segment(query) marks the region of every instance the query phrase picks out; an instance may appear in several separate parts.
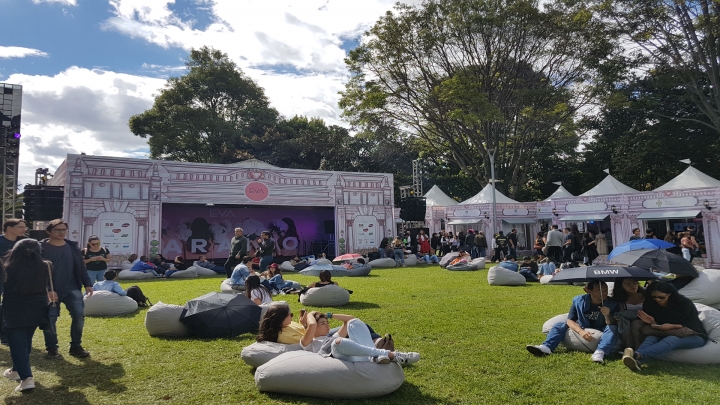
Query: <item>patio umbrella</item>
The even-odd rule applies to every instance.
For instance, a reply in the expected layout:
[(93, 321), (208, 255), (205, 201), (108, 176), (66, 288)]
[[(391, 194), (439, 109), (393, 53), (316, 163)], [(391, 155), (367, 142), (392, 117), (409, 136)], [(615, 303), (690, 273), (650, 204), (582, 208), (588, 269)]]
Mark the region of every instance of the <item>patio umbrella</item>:
[(333, 261), (340, 261), (351, 260), (360, 258), (364, 257), (360, 254), (352, 253), (350, 254), (345, 254), (334, 258)]
[(611, 260), (612, 258), (622, 253), (634, 250), (639, 250), (666, 249), (671, 248), (677, 246), (675, 244), (658, 239), (640, 239), (624, 243), (618, 246), (611, 251), (606, 260)]
[(244, 333), (257, 331), (259, 327), (261, 308), (244, 295), (231, 293), (222, 293), (212, 292), (187, 302), (183, 311), (180, 321), (185, 324), (193, 335), (206, 338), (233, 337)]
[(611, 261), (627, 265), (640, 267), (646, 269), (652, 269), (677, 275), (685, 275), (695, 277), (699, 276), (697, 269), (688, 261), (684, 258), (664, 250), (634, 250), (623, 253), (614, 257)]
[[(549, 282), (554, 283), (582, 282), (591, 280), (614, 281), (624, 278), (633, 278), (637, 280), (646, 280), (659, 279), (656, 275), (649, 271), (638, 267), (627, 267), (608, 265), (597, 265), (565, 269), (554, 275)], [(600, 287), (602, 292), (602, 284)]]

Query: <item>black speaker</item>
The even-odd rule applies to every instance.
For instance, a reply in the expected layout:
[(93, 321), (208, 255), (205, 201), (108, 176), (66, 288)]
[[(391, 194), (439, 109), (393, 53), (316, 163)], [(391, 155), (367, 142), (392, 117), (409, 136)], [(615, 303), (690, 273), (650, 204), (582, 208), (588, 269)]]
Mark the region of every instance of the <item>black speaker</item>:
[(423, 197), (410, 197), (401, 201), (401, 212), (400, 217), (405, 221), (418, 221), (420, 222), (425, 221), (426, 203), (426, 199)]
[(43, 230), (29, 230), (29, 237), (36, 240), (40, 241), (48, 237), (47, 231)]
[(62, 218), (64, 193), (62, 186), (56, 186), (37, 185), (33, 186), (26, 186), (23, 195), (23, 201), (24, 219), (31, 221), (48, 221), (59, 218)]
[(325, 221), (324, 222), (324, 228), (325, 234), (335, 234), (335, 221), (333, 220), (327, 220)]

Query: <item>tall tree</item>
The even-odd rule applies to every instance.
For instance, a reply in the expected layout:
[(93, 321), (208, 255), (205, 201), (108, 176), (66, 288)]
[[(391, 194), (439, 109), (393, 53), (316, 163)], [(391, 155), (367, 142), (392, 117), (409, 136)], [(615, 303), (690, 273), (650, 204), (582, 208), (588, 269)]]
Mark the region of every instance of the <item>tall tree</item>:
[(577, 90), (582, 88), (596, 59), (608, 53), (603, 38), (595, 36), (590, 13), (582, 7), (539, 10), (534, 0), (426, 0), (419, 6), (397, 5), (394, 13), (390, 12), (380, 19), (366, 34), (361, 46), (350, 52), (346, 62), (353, 75), (342, 95), (340, 105), (353, 124), (361, 127), (368, 121), (381, 119), (424, 139), (429, 143), (447, 148), (453, 160), (467, 176), (483, 187), (490, 179), (489, 149), (496, 149), (496, 178), (503, 180), (499, 187), (513, 196), (520, 195), (532, 163), (545, 158), (547, 150), (560, 156), (576, 147), (579, 139), (574, 130), (574, 118), (577, 111), (586, 101)]
[(245, 150), (249, 139), (254, 135), (264, 134), (266, 128), (276, 124), (278, 116), (277, 110), (271, 108), (262, 88), (249, 78), (223, 53), (208, 47), (204, 47), (197, 50), (193, 49), (186, 64), (188, 71), (186, 75), (169, 79), (165, 87), (156, 98), (152, 108), (129, 119), (129, 127), (134, 134), (149, 139), (150, 153), (153, 158), (206, 163), (231, 163), (250, 157)]
[(716, 132), (716, 136), (720, 135), (720, 1), (716, 0), (588, 0), (588, 5), (599, 11), (599, 16), (608, 33), (617, 38), (620, 43), (636, 45), (627, 49), (626, 54), (635, 58), (638, 64), (649, 63), (649, 68), (672, 69), (680, 80), (679, 84), (697, 107), (701, 117), (683, 117), (682, 119), (706, 126)]

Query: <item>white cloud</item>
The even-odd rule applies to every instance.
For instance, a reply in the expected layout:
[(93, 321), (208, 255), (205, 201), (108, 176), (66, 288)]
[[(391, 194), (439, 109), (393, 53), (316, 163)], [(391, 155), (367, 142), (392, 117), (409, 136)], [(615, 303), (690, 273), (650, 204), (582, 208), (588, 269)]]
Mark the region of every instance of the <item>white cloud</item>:
[(33, 0), (33, 3), (39, 4), (40, 3), (58, 3), (70, 6), (77, 6), (77, 0)]
[(30, 56), (39, 56), (44, 57), (48, 56), (48, 54), (39, 50), (31, 48), (18, 47), (12, 46), (0, 46), (0, 58), (8, 59), (11, 58), (22, 58)]

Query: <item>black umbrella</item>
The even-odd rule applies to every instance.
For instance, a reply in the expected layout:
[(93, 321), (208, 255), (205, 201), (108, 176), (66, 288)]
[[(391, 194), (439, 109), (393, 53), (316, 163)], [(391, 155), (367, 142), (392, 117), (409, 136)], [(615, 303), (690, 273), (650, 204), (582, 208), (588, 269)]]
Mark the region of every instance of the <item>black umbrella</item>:
[(634, 250), (622, 253), (612, 258), (612, 262), (640, 267), (646, 269), (652, 269), (677, 275), (685, 275), (695, 277), (699, 276), (697, 269), (688, 261), (684, 258), (675, 254), (660, 249), (644, 250)]
[(558, 282), (566, 283), (571, 282), (581, 282), (593, 280), (614, 281), (624, 278), (633, 278), (637, 280), (655, 280), (659, 278), (650, 271), (637, 267), (627, 267), (608, 265), (596, 265), (590, 266), (564, 269), (553, 276), (549, 283)]
[(261, 308), (244, 295), (238, 294), (212, 292), (187, 302), (180, 319), (189, 329), (192, 334), (201, 337), (209, 338), (224, 337), (233, 337), (248, 332), (258, 331), (261, 312)]

